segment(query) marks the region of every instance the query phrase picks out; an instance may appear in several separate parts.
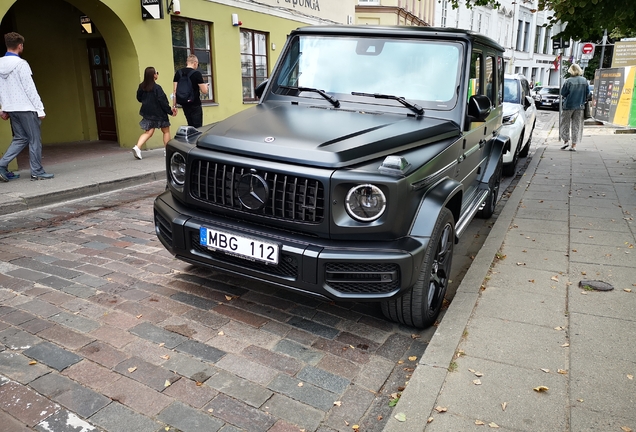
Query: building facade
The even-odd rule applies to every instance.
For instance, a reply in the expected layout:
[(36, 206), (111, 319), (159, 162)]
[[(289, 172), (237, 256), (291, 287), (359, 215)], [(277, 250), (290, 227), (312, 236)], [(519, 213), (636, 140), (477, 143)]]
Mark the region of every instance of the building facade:
[(569, 59), (572, 47), (561, 51), (553, 49), (552, 36), (560, 31), (559, 27), (547, 28), (552, 12), (538, 10), (538, 0), (499, 0), (501, 6), (497, 9), (487, 6), (482, 6), (467, 8), (464, 2), (460, 0), (460, 8), (453, 9), (449, 0), (441, 0), (436, 3), (434, 25), (442, 27), (455, 27), (472, 30), (481, 33), (490, 37), (506, 48), (506, 73), (522, 73), (532, 84), (551, 85), (557, 85), (559, 81), (558, 55), (562, 53), (562, 58)]
[(435, 7), (435, 0), (357, 0), (357, 4), (355, 7), (355, 23), (361, 25), (398, 25), (421, 26), (429, 26), (433, 23)]
[[(42, 122), (42, 137), (46, 152), (46, 144), (76, 141), (80, 152), (85, 141), (116, 141), (123, 147), (133, 147), (141, 133), (139, 111), (140, 105), (136, 98), (136, 91), (146, 66), (154, 66), (160, 73), (158, 81), (168, 95), (172, 92), (174, 71), (185, 65), (186, 55), (195, 54), (199, 59), (199, 69), (209, 84), (209, 93), (203, 96), (204, 124), (218, 121), (255, 103), (254, 87), (269, 75), (291, 30), (308, 25), (353, 23), (357, 0), (18, 0), (0, 0), (1, 33), (16, 31), (25, 37), (23, 56), (30, 64), (35, 82), (45, 107), (46, 117)], [(11, 140), (10, 122), (0, 122), (0, 154), (5, 152)], [(179, 125), (187, 123), (181, 111), (176, 118), (170, 118), (173, 133)], [(161, 147), (160, 134), (156, 134), (146, 146)], [(14, 160), (9, 169), (18, 168)]]

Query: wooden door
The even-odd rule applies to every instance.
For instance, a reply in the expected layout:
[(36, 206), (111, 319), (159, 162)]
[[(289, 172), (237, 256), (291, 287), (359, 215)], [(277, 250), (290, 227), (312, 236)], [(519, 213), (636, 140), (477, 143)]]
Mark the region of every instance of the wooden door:
[(87, 46), (91, 76), (91, 81), (99, 140), (117, 141), (117, 134), (113, 103), (109, 59), (105, 41), (101, 38), (87, 40)]

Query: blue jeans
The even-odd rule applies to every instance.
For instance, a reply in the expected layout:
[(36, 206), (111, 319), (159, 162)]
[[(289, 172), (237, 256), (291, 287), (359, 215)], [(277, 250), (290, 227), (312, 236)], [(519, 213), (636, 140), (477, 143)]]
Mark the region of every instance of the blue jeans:
[(29, 158), (31, 175), (43, 174), (45, 172), (41, 163), (42, 155), (42, 150), (41, 133), (40, 129), (41, 121), (36, 112), (24, 111), (20, 112), (8, 112), (13, 133), (13, 139), (9, 147), (4, 155), (0, 160), (0, 168), (6, 169), (11, 161), (16, 158), (21, 151), (28, 145), (29, 147)]

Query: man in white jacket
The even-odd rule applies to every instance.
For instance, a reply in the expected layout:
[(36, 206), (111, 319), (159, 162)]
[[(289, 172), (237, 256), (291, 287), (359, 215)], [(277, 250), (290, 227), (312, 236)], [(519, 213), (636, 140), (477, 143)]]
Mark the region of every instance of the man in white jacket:
[(0, 60), (0, 105), (2, 109), (0, 117), (4, 119), (10, 119), (13, 133), (13, 139), (5, 154), (0, 160), (0, 181), (8, 182), (10, 175), (7, 169), (9, 164), (28, 144), (31, 176), (31, 180), (52, 179), (54, 175), (45, 172), (41, 164), (42, 152), (41, 133), (40, 129), (41, 121), (45, 116), (43, 104), (35, 86), (32, 76), (32, 72), (27, 62), (19, 57), (24, 47), (24, 37), (17, 33), (11, 32), (4, 35), (7, 52)]

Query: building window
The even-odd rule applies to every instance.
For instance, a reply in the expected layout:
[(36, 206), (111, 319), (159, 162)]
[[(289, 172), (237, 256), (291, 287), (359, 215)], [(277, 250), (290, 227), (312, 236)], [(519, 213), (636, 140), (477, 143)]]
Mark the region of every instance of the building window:
[(518, 20), (517, 33), (516, 46), (516, 50), (518, 51), (522, 51), (523, 45), (523, 24), (524, 24), (522, 20)]
[(203, 103), (214, 101), (212, 66), (210, 42), (210, 23), (186, 19), (171, 19), (172, 33), (173, 57), (175, 71), (180, 69), (186, 67), (186, 59), (188, 55), (192, 54), (196, 55), (199, 62), (198, 69), (202, 74), (204, 82), (208, 82), (208, 94), (201, 93), (201, 99)]
[(550, 51), (549, 51), (551, 47), (550, 43), (551, 37), (551, 30), (550, 30), (546, 28), (545, 34), (544, 35), (543, 54), (550, 54)]
[(529, 22), (525, 22), (524, 31), (524, 50), (525, 52), (529, 52), (530, 34), (530, 24)]
[(443, 0), (441, 6), (441, 27), (446, 27), (447, 23), (448, 6), (448, 2), (447, 0)]
[(482, 13), (478, 12), (477, 15), (477, 32), (480, 33), (481, 33), (482, 27)]
[(249, 30), (241, 30), (241, 64), (242, 78), (243, 100), (248, 102), (258, 100), (255, 94), (255, 88), (268, 77), (267, 40), (267, 34)]
[(536, 26), (535, 42), (534, 47), (534, 53), (540, 53), (540, 47), (541, 37), (542, 27), (540, 26)]

